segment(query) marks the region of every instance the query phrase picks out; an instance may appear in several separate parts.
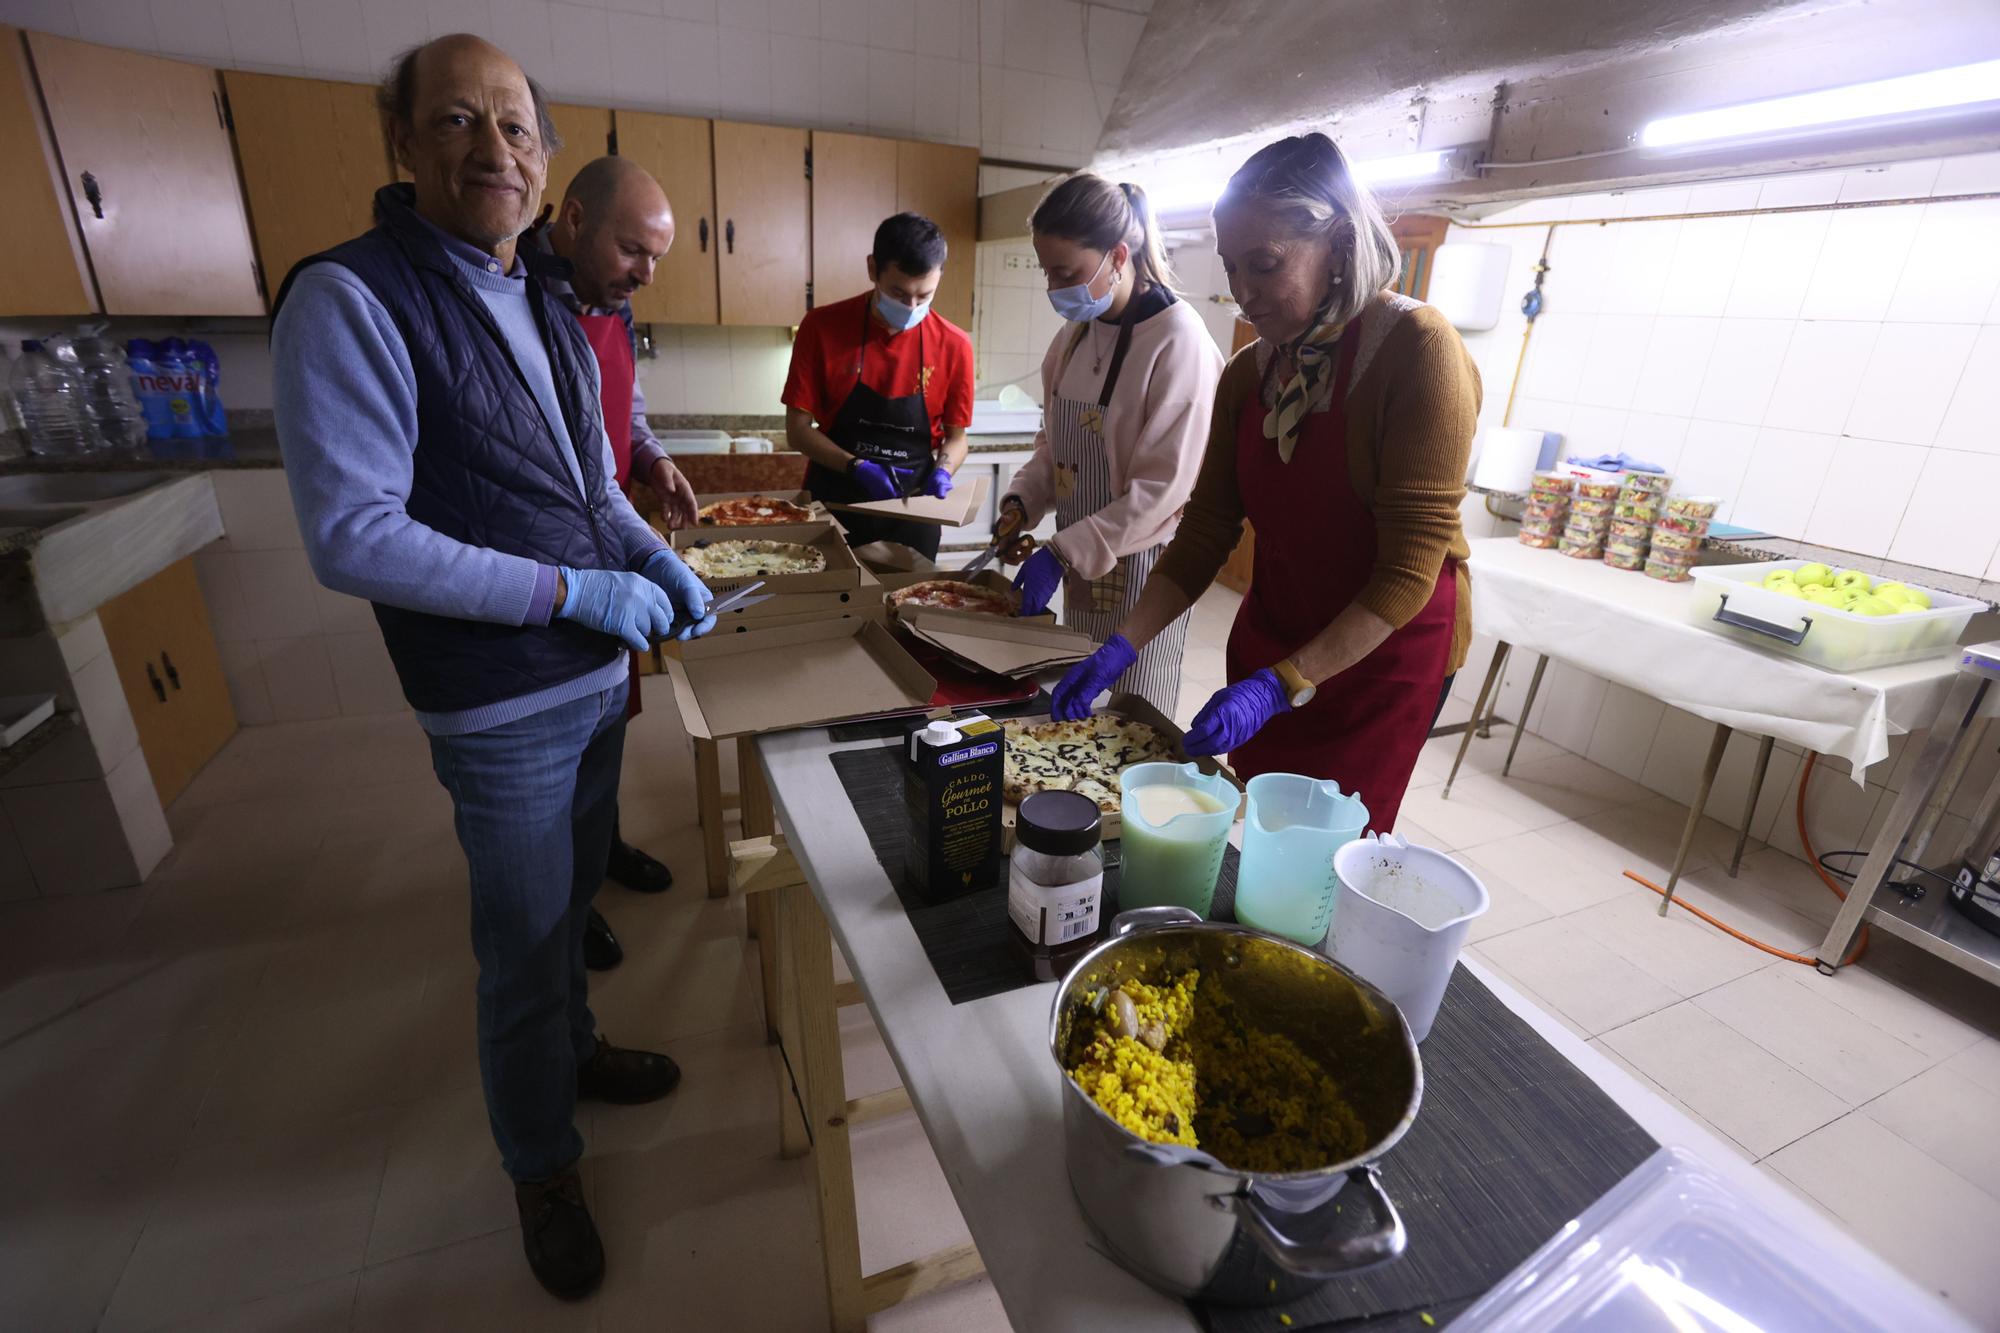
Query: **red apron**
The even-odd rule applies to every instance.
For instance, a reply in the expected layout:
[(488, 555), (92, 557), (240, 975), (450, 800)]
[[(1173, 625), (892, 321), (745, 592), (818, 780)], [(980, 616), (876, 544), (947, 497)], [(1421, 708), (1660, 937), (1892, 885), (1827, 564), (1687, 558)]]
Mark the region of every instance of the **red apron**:
[[(631, 418), (636, 367), (630, 333), (621, 315), (578, 315), (577, 319), (599, 365), (604, 426), (614, 456), (616, 485), (622, 490), (627, 484), (632, 458)], [(639, 654), (633, 653), (631, 659), (627, 717), (635, 716), (641, 711), (640, 694)]]
[[(1291, 463), (1281, 462), (1275, 441), (1265, 438), (1260, 395), (1247, 399), (1238, 425), (1238, 480), (1245, 512), (1256, 533), (1252, 579), (1227, 643), (1227, 677), (1232, 683), (1289, 657), (1321, 632), (1358, 595), (1370, 578), (1376, 554), (1376, 519), (1352, 486), (1344, 402), (1360, 338), (1358, 323), (1345, 335), (1329, 407), (1304, 418)], [(1276, 717), (1230, 755), (1231, 764), (1243, 778), (1277, 770), (1337, 781), (1345, 792), (1360, 795), (1376, 832), (1393, 831), (1400, 805), (1434, 717), (1451, 650), (1456, 610), (1455, 566), (1447, 557), (1427, 606), (1366, 657), (1320, 685), (1311, 703)]]

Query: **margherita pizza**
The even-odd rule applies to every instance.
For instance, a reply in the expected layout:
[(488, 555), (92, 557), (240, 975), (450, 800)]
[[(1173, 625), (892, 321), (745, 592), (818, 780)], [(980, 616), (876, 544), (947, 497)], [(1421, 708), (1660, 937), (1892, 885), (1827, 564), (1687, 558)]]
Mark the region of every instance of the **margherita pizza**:
[(1038, 791), (1073, 790), (1096, 800), (1102, 813), (1120, 809), (1119, 773), (1133, 764), (1174, 759), (1173, 747), (1148, 724), (1100, 714), (1080, 721), (1034, 723), (1012, 719), (1003, 723), (1007, 741), (1003, 783), (1003, 798), (1013, 805)]
[(811, 521), (814, 515), (811, 509), (788, 500), (760, 495), (714, 501), (701, 507), (698, 513), (699, 524), (706, 526), (746, 526), (790, 524)]
[(1018, 600), (1012, 593), (969, 582), (946, 579), (936, 579), (915, 583), (888, 593), (887, 600), (891, 607), (952, 610), (1012, 616), (1018, 608)]
[(681, 559), (701, 578), (712, 579), (817, 573), (826, 569), (826, 556), (821, 550), (801, 544), (762, 540), (699, 541), (680, 550)]

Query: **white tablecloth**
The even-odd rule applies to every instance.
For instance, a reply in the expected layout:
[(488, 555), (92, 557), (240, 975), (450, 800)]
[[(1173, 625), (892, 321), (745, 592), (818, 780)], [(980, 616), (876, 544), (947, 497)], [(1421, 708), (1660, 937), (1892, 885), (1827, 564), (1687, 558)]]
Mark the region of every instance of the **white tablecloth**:
[(1956, 671), (1954, 656), (1848, 674), (1833, 673), (1777, 653), (1750, 647), (1691, 624), (1688, 607), (1697, 595), (1694, 583), (1671, 584), (1501, 537), (1472, 541), (1471, 576), (1474, 630), (1521, 649), (1549, 656), (1714, 722), (1849, 760), (1856, 783), (1864, 782), (1865, 769), (1887, 757), (1889, 736), (1930, 726)]

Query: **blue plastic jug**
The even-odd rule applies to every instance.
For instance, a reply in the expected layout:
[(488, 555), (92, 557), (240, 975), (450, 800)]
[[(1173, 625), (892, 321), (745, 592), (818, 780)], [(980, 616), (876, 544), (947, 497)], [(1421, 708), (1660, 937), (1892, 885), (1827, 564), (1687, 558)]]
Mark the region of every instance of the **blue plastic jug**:
[(1312, 947), (1327, 935), (1338, 883), (1333, 857), (1341, 847), (1360, 837), (1368, 822), (1368, 810), (1357, 795), (1343, 794), (1337, 782), (1286, 773), (1266, 773), (1250, 779), (1235, 910), (1239, 922)]

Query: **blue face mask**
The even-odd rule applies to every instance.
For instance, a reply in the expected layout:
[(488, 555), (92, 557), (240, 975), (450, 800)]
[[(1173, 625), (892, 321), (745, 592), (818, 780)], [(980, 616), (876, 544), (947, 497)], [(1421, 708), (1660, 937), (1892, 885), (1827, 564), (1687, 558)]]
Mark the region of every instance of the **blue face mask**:
[(1116, 276), (1102, 297), (1093, 297), (1089, 289), (1104, 268), (1110, 257), (1108, 251), (1096, 271), (1083, 283), (1068, 287), (1052, 289), (1047, 293), (1052, 306), (1059, 316), (1073, 322), (1085, 322), (1099, 318), (1111, 307), (1116, 287)]
[(902, 332), (914, 327), (923, 321), (929, 313), (932, 303), (928, 300), (913, 306), (902, 302), (882, 293), (878, 293), (875, 302), (875, 310), (891, 331)]

